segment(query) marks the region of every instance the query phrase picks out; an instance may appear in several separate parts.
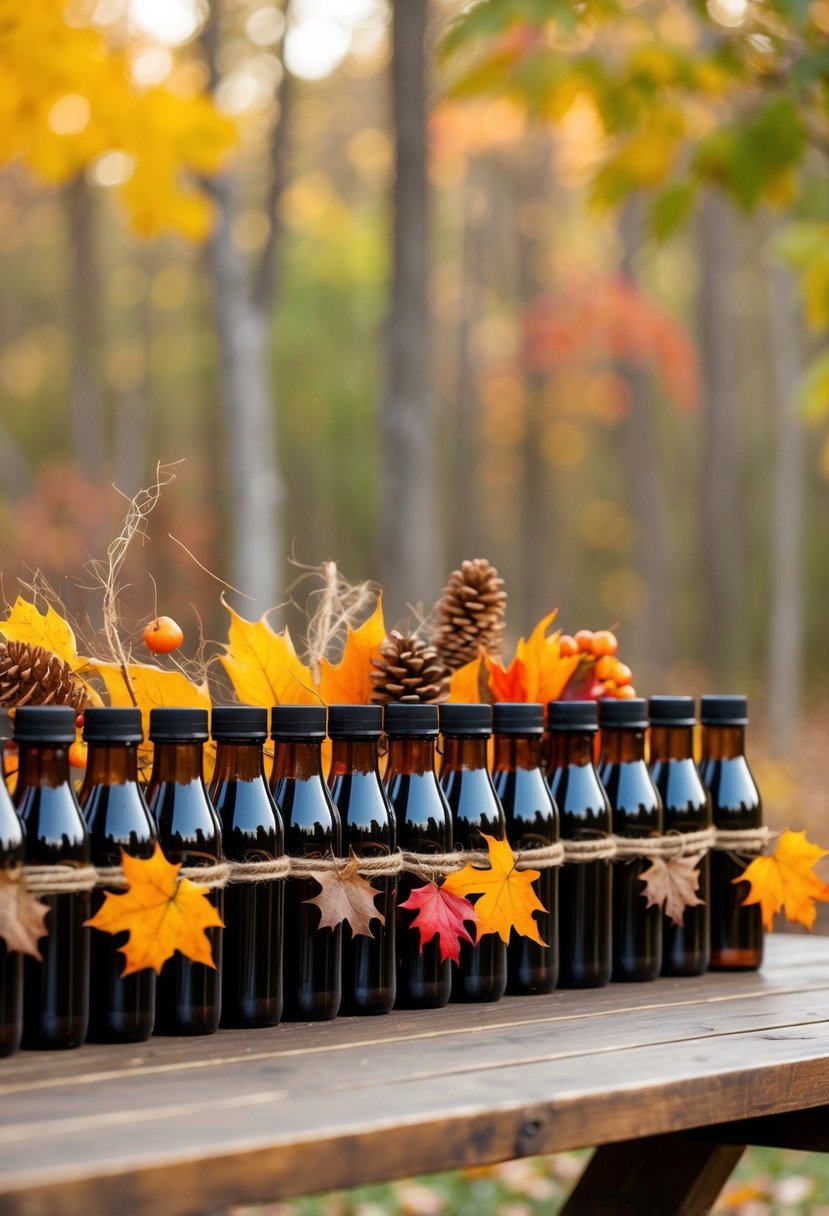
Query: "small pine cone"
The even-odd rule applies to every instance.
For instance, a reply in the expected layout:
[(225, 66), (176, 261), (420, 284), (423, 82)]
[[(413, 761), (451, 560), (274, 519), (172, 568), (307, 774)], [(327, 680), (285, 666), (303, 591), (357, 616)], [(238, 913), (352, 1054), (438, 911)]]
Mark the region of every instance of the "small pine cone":
[(421, 703), (440, 703), (448, 697), (448, 675), (434, 648), (414, 635), (405, 636), (393, 629), (386, 637), (380, 647), (381, 658), (372, 660), (371, 680), (373, 684), (372, 701), (377, 704), (386, 704), (390, 702)]
[(453, 571), (435, 608), (432, 642), (447, 668), (452, 672), (476, 658), (481, 648), (493, 657), (499, 657), (503, 649), (505, 630), (506, 594), (503, 581), (494, 566), (484, 558), (463, 561), (459, 570)]
[(85, 686), (72, 672), (70, 666), (53, 653), (39, 646), (14, 641), (0, 642), (0, 706), (12, 708), (24, 705), (68, 705), (81, 714), (88, 703)]

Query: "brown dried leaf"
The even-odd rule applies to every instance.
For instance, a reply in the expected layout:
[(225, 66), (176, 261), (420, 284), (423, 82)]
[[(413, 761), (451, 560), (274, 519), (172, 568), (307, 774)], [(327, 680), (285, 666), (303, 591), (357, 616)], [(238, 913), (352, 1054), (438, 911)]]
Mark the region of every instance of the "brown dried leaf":
[(303, 902), (316, 905), (320, 910), (320, 928), (334, 928), (344, 921), (348, 922), (354, 936), (361, 935), (372, 936), (370, 921), (376, 917), (384, 925), (385, 917), (376, 909), (374, 898), (381, 893), (359, 874), (359, 860), (352, 849), (346, 865), (329, 870), (312, 871), (310, 876), (320, 885), (322, 891), (318, 895)]
[(0, 936), (5, 942), (8, 950), (24, 953), (42, 962), (42, 957), (38, 949), (38, 940), (49, 932), (44, 919), (50, 910), (48, 905), (37, 900), (27, 891), (22, 869), (18, 868), (0, 870)]
[(645, 885), (642, 895), (646, 898), (648, 907), (655, 905), (661, 907), (675, 925), (684, 926), (684, 908), (701, 905), (705, 902), (696, 895), (699, 884), (699, 864), (704, 854), (699, 853), (688, 856), (676, 856), (666, 860), (660, 857), (654, 858), (650, 867), (639, 875)]

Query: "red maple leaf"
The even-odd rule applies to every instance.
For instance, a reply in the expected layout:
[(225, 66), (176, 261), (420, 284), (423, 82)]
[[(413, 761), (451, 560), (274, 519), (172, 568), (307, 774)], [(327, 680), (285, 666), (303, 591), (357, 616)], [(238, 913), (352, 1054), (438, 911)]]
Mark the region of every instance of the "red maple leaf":
[(412, 929), (418, 929), (420, 934), (420, 951), (422, 952), (425, 944), (438, 935), (442, 962), (448, 959), (459, 962), (461, 939), (474, 944), (474, 940), (465, 925), (465, 920), (477, 924), (477, 918), (472, 904), (465, 898), (451, 894), (434, 883), (430, 882), (413, 890), (408, 900), (398, 906), (419, 912), (410, 925)]

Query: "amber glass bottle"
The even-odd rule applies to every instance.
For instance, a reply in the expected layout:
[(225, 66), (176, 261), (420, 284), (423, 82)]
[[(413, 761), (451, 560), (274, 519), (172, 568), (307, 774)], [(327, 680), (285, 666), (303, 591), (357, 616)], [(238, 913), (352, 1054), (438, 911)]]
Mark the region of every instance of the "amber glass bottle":
[[(702, 742), (701, 777), (711, 799), (714, 826), (729, 831), (753, 829), (762, 826), (762, 806), (761, 799), (745, 756), (745, 729), (748, 723), (747, 699), (743, 696), (709, 696), (701, 697)], [(711, 854), (711, 969), (748, 970), (760, 968), (763, 955), (762, 911), (760, 905), (741, 906), (749, 886), (733, 882), (743, 874), (744, 862), (725, 851), (714, 850)]]
[[(600, 840), (610, 834), (612, 817), (609, 803), (593, 762), (595, 736), (598, 728), (596, 701), (555, 701), (548, 704), (549, 745), (548, 774), (551, 791), (559, 809), (562, 839), (566, 840)], [(559, 900), (560, 985), (566, 987), (594, 987), (608, 984), (611, 975), (612, 947), (611, 923), (612, 867), (606, 859), (565, 864), (560, 877)]]
[[(445, 853), (452, 850), (452, 824), (451, 813), (435, 774), (435, 753), (438, 731), (438, 710), (436, 705), (392, 703), (385, 708), (385, 727), (388, 738), (388, 751), (385, 787), (395, 813), (397, 844), (405, 852), (432, 854)], [(397, 968), (397, 1006), (411, 1008), (433, 1008), (445, 1006), (449, 1002), (452, 986), (451, 962), (441, 960), (438, 941), (434, 938), (419, 949), (420, 934), (410, 926), (418, 913), (400, 906), (406, 902), (414, 888), (422, 886), (426, 880), (404, 872), (399, 883), (396, 934)]]
[[(439, 718), (444, 747), (439, 780), (452, 814), (454, 842), (465, 849), (486, 851), (487, 847), (481, 833), (503, 840), (505, 834), (504, 814), (487, 766), (487, 747), (492, 731), (492, 708), (486, 704), (455, 704), (440, 705)], [(460, 965), (453, 975), (452, 996), (453, 1001), (495, 1002), (504, 995), (507, 980), (506, 946), (498, 934), (486, 934), (474, 945), (463, 941), (460, 948)], [(478, 896), (468, 896), (473, 905)]]
[[(203, 778), (203, 747), (208, 737), (208, 711), (194, 708), (157, 708), (150, 711), (149, 736), (154, 746), (153, 766), (148, 791), (148, 803), (156, 819), (161, 847), (168, 861), (190, 867), (211, 866), (223, 860), (221, 831), (218, 818), (208, 797)], [(206, 932), (212, 948), (215, 970), (201, 963), (194, 962), (177, 953), (165, 963), (157, 984), (155, 1032), (160, 1034), (189, 1035), (211, 1034), (218, 1029), (221, 1005), (222, 928), (210, 927)], [(221, 891), (212, 890), (209, 898), (222, 913)]]
[[(638, 839), (661, 835), (663, 826), (662, 802), (648, 771), (645, 759), (645, 735), (648, 723), (646, 702), (642, 699), (617, 700), (605, 697), (599, 704), (602, 753), (600, 776), (610, 803), (615, 834), (620, 837)], [(612, 980), (617, 981), (646, 981), (658, 978), (662, 962), (662, 912), (657, 906), (648, 907), (643, 894), (642, 874), (652, 863), (651, 859), (640, 857), (619, 857), (613, 864), (613, 960)]]
[[(268, 711), (264, 708), (245, 706), (220, 706), (213, 709), (211, 727), (218, 749), (209, 794), (221, 824), (224, 855), (226, 860), (251, 864), (269, 861), (284, 855), (284, 831), (263, 771), (263, 746), (268, 737)], [(277, 1024), (282, 1013), (282, 973), (284, 880), (232, 883), (224, 890), (224, 928), (221, 1025), (231, 1027), (259, 1027)]]
[(0, 782), (8, 791), (6, 768), (6, 761), (7, 749), (12, 731), (10, 715), (8, 709), (0, 708)]
[[(339, 812), (343, 830), (343, 851), (365, 858), (387, 856), (395, 851), (396, 841), (394, 814), (380, 780), (378, 764), (378, 742), (382, 729), (382, 707), (368, 705), (331, 705), (328, 712), (328, 732), (332, 742), (332, 759), (328, 780), (332, 798)], [(394, 1006), (396, 992), (395, 919), (397, 876), (373, 878), (372, 885), (379, 891), (374, 904), (385, 920), (371, 920), (372, 936), (353, 935), (349, 927), (344, 928), (343, 951), (343, 1013), (362, 1014), (388, 1013)]]
[[(137, 747), (144, 739), (139, 709), (93, 707), (85, 710), (83, 736), (89, 748), (87, 767), (79, 798), (89, 832), (92, 863), (100, 867), (120, 866), (122, 849), (135, 858), (151, 857), (156, 837), (155, 825), (137, 780)], [(149, 968), (122, 979), (124, 956), (119, 949), (127, 939), (127, 933), (114, 935), (94, 930), (91, 937), (90, 976), (90, 1012), (88, 1038), (94, 1041), (131, 1042), (144, 1040), (152, 1034), (155, 1012), (156, 975)], [(93, 916), (105, 898), (103, 889), (94, 891), (92, 898)]]
[[(507, 837), (515, 850), (531, 850), (545, 847), (559, 840), (558, 811), (540, 766), (540, 747), (544, 729), (544, 709), (540, 703), (496, 703), (493, 707), (494, 746), (493, 782), (504, 811)], [(558, 869), (544, 867), (534, 885), (546, 912), (534, 914), (540, 935), (546, 946), (541, 946), (527, 937), (513, 935), (507, 949), (507, 992), (511, 994), (539, 994), (551, 992), (556, 986), (558, 975)]]
[[(271, 731), (276, 746), (270, 785), (284, 824), (286, 851), (290, 857), (313, 859), (342, 856), (341, 819), (322, 777), (321, 746), (327, 732), (325, 707), (281, 705), (272, 708)], [(317, 906), (306, 902), (319, 894), (319, 886), (312, 878), (290, 877), (286, 883), (284, 975), (285, 1017), (294, 1020), (328, 1020), (336, 1017), (341, 1003), (342, 924), (334, 928), (319, 928), (320, 913)]]
[[(693, 757), (693, 729), (695, 725), (695, 705), (692, 697), (656, 696), (649, 700), (651, 775), (663, 801), (665, 832), (687, 832), (703, 830), (711, 826), (711, 805), (696, 768)], [(708, 854), (700, 862), (698, 896), (704, 903), (684, 909), (684, 926), (678, 926), (663, 916), (663, 955), (662, 974), (682, 976), (700, 975), (708, 969), (710, 954), (709, 933), (710, 911), (710, 864)]]
[[(19, 771), (15, 802), (23, 825), (26, 862), (35, 865), (87, 866), (90, 861), (90, 845), (85, 823), (70, 780), (68, 750), (75, 737), (75, 712), (70, 707), (20, 707), (15, 712), (14, 735), (19, 748)], [(37, 897), (51, 908), (47, 921), (49, 932), (39, 943), (43, 962), (27, 956), (24, 961), (24, 1046), (36, 1048), (71, 1048), (79, 1046), (87, 1035), (89, 984), (89, 929), (83, 926), (91, 911), (90, 892), (75, 892)]]
[[(4, 941), (0, 937), (0, 1057), (8, 1056), (16, 1051), (20, 1044), (23, 1022), (23, 955), (16, 951), (12, 952), (8, 950)], [(22, 864), (24, 854), (22, 826), (14, 808), (0, 768), (0, 870), (17, 868)], [(10, 726), (8, 710), (0, 709), (0, 764), (2, 764), (3, 745), (9, 736)]]

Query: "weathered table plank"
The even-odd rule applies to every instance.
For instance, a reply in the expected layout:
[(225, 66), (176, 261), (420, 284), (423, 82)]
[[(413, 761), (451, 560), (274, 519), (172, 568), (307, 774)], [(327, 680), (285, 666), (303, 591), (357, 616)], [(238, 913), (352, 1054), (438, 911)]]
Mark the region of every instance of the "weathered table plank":
[(788, 936), (769, 940), (768, 963), (759, 974), (725, 974), (507, 1000), (492, 1006), (468, 1006), (319, 1025), (287, 1025), (261, 1032), (223, 1032), (207, 1040), (156, 1039), (136, 1047), (94, 1046), (55, 1055), (24, 1053), (0, 1064), (0, 1212), (65, 1214), (112, 1208), (122, 1213), (152, 1207), (160, 1216), (463, 1165), (482, 1164), (519, 1155), (614, 1142), (814, 1107), (825, 1101), (829, 1077), (829, 940)]

